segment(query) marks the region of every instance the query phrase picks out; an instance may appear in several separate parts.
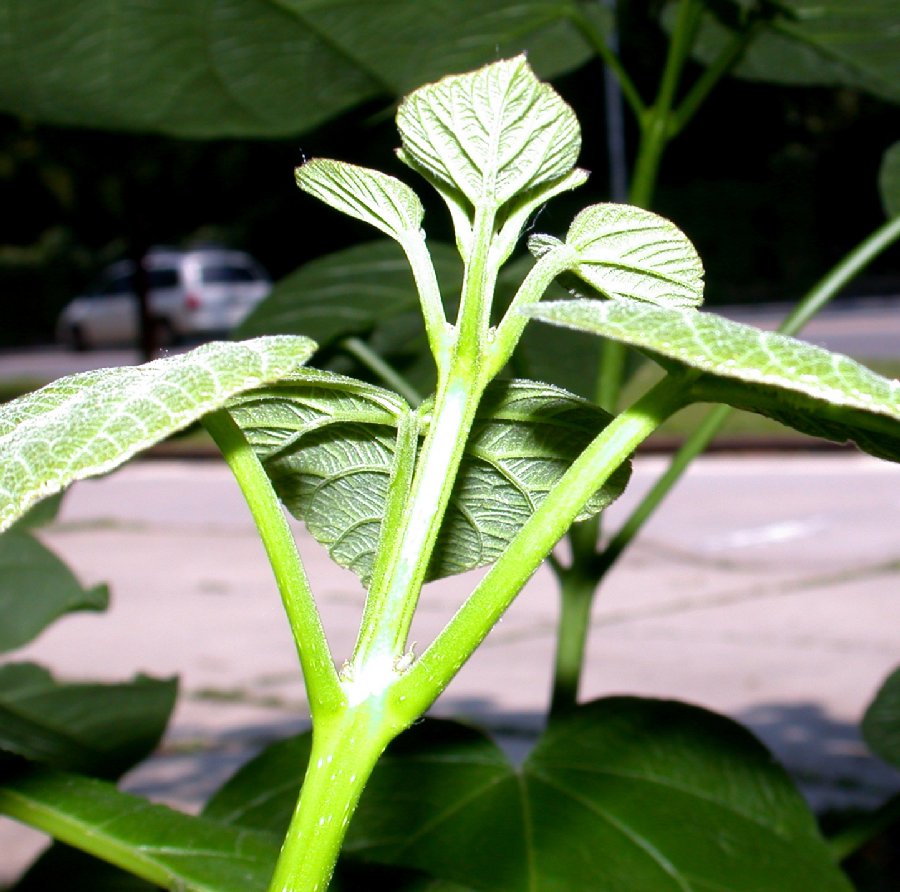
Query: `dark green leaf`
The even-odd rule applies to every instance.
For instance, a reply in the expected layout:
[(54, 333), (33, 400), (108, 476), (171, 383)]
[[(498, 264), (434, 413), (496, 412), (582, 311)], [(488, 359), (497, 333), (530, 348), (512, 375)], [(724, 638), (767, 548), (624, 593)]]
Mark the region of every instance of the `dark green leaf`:
[[(291, 512), (305, 521), (312, 535), (328, 547), (333, 559), (366, 580), (371, 571), (385, 505), (399, 418), (409, 409), (389, 391), (322, 372), (305, 371), (274, 387), (238, 401), (231, 412), (261, 458), (279, 494)], [(429, 572), (429, 579), (439, 578), (493, 562), (565, 470), (608, 421), (610, 417), (589, 403), (553, 386), (515, 381), (495, 384), (487, 392), (474, 424)], [(584, 516), (599, 512), (621, 493), (627, 481), (628, 468), (623, 468), (590, 500)]]
[(885, 152), (879, 172), (879, 189), (883, 206), (888, 217), (894, 217), (900, 215), (900, 142), (894, 144)]
[(51, 834), (58, 839), (120, 867), (156, 885), (185, 892), (246, 892), (265, 889), (277, 859), (279, 838), (187, 815), (118, 790), (110, 783), (47, 769), (30, 769), (0, 783), (0, 812)]
[(156, 680), (141, 676), (126, 684), (68, 684), (56, 682), (47, 670), (35, 665), (22, 663), (0, 666), (0, 750), (52, 766), (108, 778), (115, 778), (150, 754), (159, 742), (174, 704), (177, 686), (174, 680)]
[(454, 70), (461, 71), (527, 47), (536, 68), (546, 77), (579, 66), (592, 55), (570, 18), (579, 5), (575, 0), (458, 0), (448, 4), (443, 0), (386, 0), (375, 7), (365, 0), (322, 0), (314, 4), (293, 1), (241, 0), (210, 5), (173, 0), (108, 5), (97, 0), (75, 0), (61, 5), (55, 0), (1, 0), (0, 19), (5, 39), (0, 46), (0, 110), (47, 122), (110, 129), (147, 130), (192, 137), (289, 135), (308, 130), (366, 100), (381, 97), (390, 100), (423, 82)]
[(64, 889), (68, 892), (151, 892), (158, 887), (120, 869), (65, 845), (54, 843), (36, 861), (9, 892), (45, 892), (52, 889)]
[(36, 528), (44, 526), (55, 519), (61, 506), (63, 494), (59, 493), (42, 500), (17, 520), (13, 528), (19, 530)]
[(132, 367), (105, 368), (69, 376), (0, 406), (0, 452), (4, 456), (0, 471), (0, 530), (5, 529), (32, 505), (77, 480), (111, 471), (141, 450), (169, 436), (222, 405), (237, 393), (274, 381), (303, 364), (316, 348), (312, 340), (282, 336), (237, 343), (212, 342), (184, 354)]
[[(655, 892), (725, 890), (732, 892), (850, 892), (850, 886), (833, 863), (817, 831), (814, 818), (782, 769), (748, 732), (725, 718), (680, 703), (611, 697), (581, 707), (549, 728), (520, 769), (516, 769), (496, 745), (477, 730), (453, 723), (429, 720), (414, 727), (391, 745), (376, 768), (349, 829), (344, 853), (353, 858), (413, 867), (438, 878), (488, 892), (571, 890)], [(284, 773), (293, 770), (294, 788), (309, 744), (297, 739), (279, 743), (244, 769), (227, 786), (228, 809), (215, 811), (217, 817), (275, 830), (287, 825), (296, 792), (283, 789)]]
[(66, 613), (81, 610), (103, 611), (108, 606), (109, 594), (105, 585), (84, 589), (65, 564), (30, 534), (15, 529), (0, 536), (0, 652), (11, 650), (26, 644), (57, 618)]
[[(735, 68), (735, 75), (749, 79), (801, 85), (848, 86), (865, 90), (893, 102), (900, 102), (900, 55), (897, 51), (897, 0), (866, 0), (862, 3), (843, 0), (777, 0), (785, 15), (776, 15), (760, 28)], [(702, 25), (694, 48), (697, 56), (707, 63), (711, 62), (733, 37), (735, 32), (721, 20), (708, 15)]]
[(868, 746), (883, 760), (900, 768), (900, 667), (885, 680), (865, 714), (862, 723), (862, 732)]
[(654, 306), (633, 301), (575, 300), (540, 304), (527, 311), (537, 319), (600, 335), (643, 349), (667, 366), (696, 369), (702, 372), (685, 393), (687, 402), (719, 402), (763, 414), (806, 433), (842, 442), (852, 440), (863, 450), (887, 460), (900, 461), (900, 382), (880, 376), (851, 359), (786, 336), (762, 331), (709, 313)]

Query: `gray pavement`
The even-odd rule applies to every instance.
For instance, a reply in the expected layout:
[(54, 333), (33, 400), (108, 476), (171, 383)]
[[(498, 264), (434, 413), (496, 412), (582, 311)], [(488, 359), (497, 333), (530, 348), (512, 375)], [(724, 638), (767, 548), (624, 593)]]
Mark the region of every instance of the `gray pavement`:
[[(900, 786), (900, 776), (867, 756), (855, 724), (883, 678), (900, 660), (900, 524), (900, 468), (849, 452), (817, 455), (713, 457), (698, 462), (611, 576), (594, 613), (583, 698), (624, 693), (679, 698), (707, 706), (746, 721), (783, 759), (816, 807), (875, 803)], [(193, 809), (235, 768), (268, 741), (305, 727), (306, 707), (294, 651), (265, 559), (235, 485), (221, 463), (154, 460), (133, 464), (103, 479), (79, 483), (69, 492), (59, 519), (41, 535), (89, 583), (110, 581), (114, 598), (109, 614), (67, 616), (14, 658), (42, 661), (66, 678), (122, 679), (138, 671), (181, 677), (182, 696), (161, 752), (126, 779), (128, 788)], [(541, 723), (549, 695), (556, 599), (549, 573), (540, 572), (437, 704), (435, 713), (469, 717), (501, 729), (511, 750), (520, 753)], [(350, 653), (362, 603), (362, 592), (354, 576), (333, 566), (298, 525), (297, 531), (338, 662)], [(471, 586), (472, 577), (458, 577), (426, 587), (413, 635), (421, 650)], [(0, 886), (43, 842), (38, 836), (0, 819)], [(663, 467), (663, 457), (639, 458), (633, 485), (609, 514), (610, 529)]]

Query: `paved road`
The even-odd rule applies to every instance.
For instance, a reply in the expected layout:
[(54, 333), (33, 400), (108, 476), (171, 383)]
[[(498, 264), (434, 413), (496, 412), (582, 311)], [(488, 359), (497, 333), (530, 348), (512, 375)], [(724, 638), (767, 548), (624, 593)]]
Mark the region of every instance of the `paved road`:
[[(900, 580), (900, 467), (849, 453), (812, 456), (709, 458), (699, 461), (612, 575), (594, 614), (583, 697), (622, 692), (685, 699), (730, 714), (749, 724), (803, 781), (803, 788), (817, 806), (873, 803), (900, 786), (900, 776), (868, 757), (855, 724), (883, 678), (900, 659), (897, 597)], [(183, 695), (162, 753), (128, 779), (129, 788), (194, 808), (232, 769), (267, 741), (303, 727), (307, 710), (293, 650), (266, 562), (234, 483), (220, 463), (157, 461), (134, 464), (108, 477), (77, 484), (66, 499), (60, 519), (42, 535), (89, 582), (110, 581), (115, 599), (108, 615), (68, 616), (14, 658), (39, 660), (66, 677), (122, 679), (138, 671), (181, 676)], [(541, 725), (548, 698), (556, 605), (552, 580), (541, 571), (439, 702), (435, 712), (466, 716), (505, 729), (513, 751)], [(297, 528), (337, 661), (351, 651), (363, 597), (355, 577), (339, 569)], [(427, 587), (413, 635), (421, 650), (455, 607), (472, 578), (462, 576)], [(610, 512), (611, 527), (660, 470), (661, 457), (638, 459), (633, 486)], [(42, 841), (12, 824), (0, 822), (0, 851), (28, 856)], [(0, 868), (0, 881), (14, 869), (9, 858)]]

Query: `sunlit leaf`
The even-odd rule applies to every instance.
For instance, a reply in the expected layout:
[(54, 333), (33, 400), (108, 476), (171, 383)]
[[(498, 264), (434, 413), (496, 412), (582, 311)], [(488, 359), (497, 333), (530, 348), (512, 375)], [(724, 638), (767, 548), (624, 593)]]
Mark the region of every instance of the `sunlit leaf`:
[(573, 300), (541, 304), (529, 309), (529, 314), (546, 322), (597, 334), (643, 349), (667, 366), (692, 368), (702, 372), (685, 391), (686, 402), (719, 402), (763, 414), (806, 433), (842, 442), (852, 440), (863, 450), (887, 460), (900, 461), (900, 381), (880, 376), (849, 358), (786, 336), (763, 331), (709, 313), (659, 307), (634, 301)]
[[(590, 206), (576, 216), (567, 233), (565, 244), (577, 254), (571, 270), (607, 297), (624, 297), (668, 306), (697, 306), (703, 301), (703, 265), (693, 245), (673, 223), (649, 211), (633, 206), (607, 203)], [(530, 240), (529, 247), (539, 256), (554, 245), (544, 237), (536, 236)]]
[(313, 159), (296, 169), (296, 180), (299, 187), (335, 209), (371, 225), (398, 241), (410, 236), (419, 237), (421, 223), (424, 215), (424, 208), (414, 191), (399, 180), (378, 171), (328, 159)]
[(56, 682), (48, 671), (34, 664), (14, 663), (0, 667), (0, 750), (51, 766), (109, 778), (117, 777), (147, 756), (159, 742), (175, 702), (176, 684), (173, 680), (157, 680), (141, 676), (129, 683), (111, 684), (64, 683)]
[[(850, 892), (850, 886), (832, 860), (816, 828), (815, 819), (785, 773), (749, 733), (731, 721), (698, 708), (672, 702), (619, 697), (595, 701), (552, 723), (521, 767), (515, 767), (499, 747), (475, 728), (427, 719), (396, 740), (376, 767), (349, 828), (344, 852), (352, 858), (414, 867), (436, 877), (488, 892), (525, 892), (536, 889), (640, 890), (646, 892), (706, 889)], [(295, 789), (309, 745), (301, 737), (278, 743), (243, 768), (221, 793), (215, 818), (278, 833), (286, 826), (295, 802), (286, 777)]]
[(867, 744), (883, 760), (900, 768), (900, 667), (885, 680), (865, 713), (862, 723), (862, 732)]
[[(409, 410), (396, 395), (372, 386), (320, 372), (304, 371), (277, 385), (238, 400), (231, 412), (258, 453), (287, 508), (306, 523), (313, 536), (328, 547), (334, 559), (366, 580), (371, 571), (385, 507), (399, 419)], [(517, 381), (494, 384), (485, 396), (470, 437), (429, 572), (429, 578), (439, 578), (493, 562), (578, 454), (608, 422), (609, 416), (587, 402), (551, 385)], [(628, 468), (623, 468), (588, 502), (585, 517), (602, 509), (621, 493), (627, 481)]]
[(27, 0), (0, 0), (0, 110), (38, 121), (96, 128), (153, 131), (187, 137), (271, 136), (301, 133), (374, 98), (389, 102), (423, 82), (527, 49), (533, 65), (545, 78), (575, 68), (593, 56), (573, 19), (589, 13), (602, 30), (611, 16), (600, 4), (586, 10), (575, 0), (417, 0), (384, 0), (375, 6), (366, 0), (318, 0), (314, 3), (237, 0), (209, 5), (172, 0), (110, 4), (95, 0)]
[(580, 130), (574, 113), (550, 86), (537, 80), (522, 55), (463, 75), (453, 75), (414, 91), (402, 102), (396, 118), (401, 137), (403, 157), (447, 187), (463, 194), (475, 206), (497, 207), (520, 193), (566, 176), (574, 166), (580, 147)]
[(69, 612), (85, 610), (102, 611), (108, 606), (109, 594), (105, 585), (84, 589), (65, 564), (31, 535), (16, 528), (0, 536), (0, 652), (11, 650), (26, 644), (57, 618)]
[(280, 840), (273, 836), (188, 815), (118, 790), (111, 783), (47, 769), (24, 770), (0, 782), (0, 812), (55, 836), (62, 841), (105, 860), (163, 888), (191, 892), (245, 892), (266, 888), (277, 858)]
[(234, 394), (277, 379), (301, 365), (314, 352), (314, 342), (302, 338), (272, 337), (241, 343), (210, 343), (188, 353), (134, 367), (106, 368), (65, 377), (39, 390), (0, 406), (0, 529), (4, 529), (36, 502), (77, 480), (111, 471), (135, 454), (223, 405)]

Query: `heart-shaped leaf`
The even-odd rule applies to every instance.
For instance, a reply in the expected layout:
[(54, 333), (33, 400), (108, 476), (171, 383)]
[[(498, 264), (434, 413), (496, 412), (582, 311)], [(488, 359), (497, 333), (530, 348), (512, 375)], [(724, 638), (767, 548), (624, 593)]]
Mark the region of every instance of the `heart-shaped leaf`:
[(208, 343), (188, 353), (134, 367), (106, 368), (65, 377), (39, 390), (0, 406), (0, 530), (5, 529), (32, 505), (77, 480), (111, 471), (141, 450), (151, 446), (217, 408), (238, 393), (278, 379), (302, 364), (314, 352), (315, 344), (307, 339), (281, 336), (240, 343)]
[[(897, 6), (894, 0), (868, 0), (864, 3), (848, 3), (844, 0), (778, 0), (779, 10), (759, 28), (733, 70), (736, 75), (747, 79), (801, 85), (848, 86), (869, 91), (889, 101), (900, 102), (900, 55), (896, 51)], [(733, 38), (734, 31), (730, 24), (710, 11), (703, 21), (693, 48), (696, 56), (709, 64)]]
[(0, 812), (51, 834), (58, 839), (120, 867), (160, 887), (195, 892), (245, 892), (266, 889), (276, 861), (280, 841), (278, 837), (185, 814), (120, 791), (107, 782), (47, 769), (26, 769), (0, 781)]
[(784, 335), (762, 331), (710, 313), (660, 307), (629, 300), (602, 301), (575, 300), (540, 304), (526, 310), (531, 316), (551, 323), (597, 334), (643, 349), (667, 366), (697, 369), (704, 373), (693, 381), (685, 395), (687, 402), (719, 402), (766, 415), (803, 432), (842, 442), (852, 440), (864, 451), (892, 461), (900, 461), (900, 381), (880, 376), (851, 359)]
[(420, 237), (420, 227), (425, 211), (415, 192), (399, 180), (378, 171), (328, 159), (314, 159), (296, 168), (296, 182), (300, 188), (337, 210), (371, 225), (400, 242), (409, 236)]
[[(326, 545), (335, 560), (366, 580), (370, 575), (385, 507), (399, 419), (409, 410), (394, 393), (324, 372), (303, 371), (288, 380), (237, 401), (231, 411), (261, 459), (283, 501), (294, 515), (304, 520), (313, 536)], [(429, 571), (430, 580), (492, 563), (579, 453), (610, 420), (606, 413), (561, 389), (532, 382), (515, 381), (496, 384), (489, 388), (475, 421)], [(598, 512), (620, 494), (629, 478), (627, 466), (616, 473), (585, 508), (585, 516)]]
[[(394, 742), (376, 767), (349, 829), (344, 852), (352, 857), (415, 867), (433, 876), (489, 892), (571, 889), (705, 892), (710, 889), (851, 892), (818, 833), (814, 817), (783, 770), (747, 731), (723, 717), (681, 703), (620, 697), (586, 704), (550, 726), (520, 769), (513, 766), (497, 745), (471, 727), (431, 719), (415, 726)], [(243, 768), (216, 797), (215, 818), (278, 833), (286, 826), (294, 804), (294, 790), (287, 790), (287, 775), (296, 786), (309, 743), (300, 738), (280, 742)]]
[(0, 652), (11, 650), (26, 644), (64, 613), (83, 610), (102, 611), (108, 606), (109, 594), (105, 585), (84, 589), (66, 565), (34, 537), (21, 531), (17, 528), (0, 536)]
[(423, 0), (386, 0), (376, 6), (356, 0), (318, 0), (314, 3), (231, 0), (226, 6), (185, 3), (181, 0), (156, 0), (151, 4), (108, 4), (95, 0), (77, 0), (61, 5), (55, 0), (0, 0), (0, 18), (6, 38), (0, 45), (0, 109), (33, 120), (106, 129), (147, 130), (197, 138), (291, 135), (309, 130), (363, 102), (381, 98), (390, 101), (427, 80), (480, 65), (505, 54), (528, 50), (534, 66), (547, 78), (579, 66), (593, 55), (575, 23), (589, 13), (602, 30), (611, 17), (602, 7), (585, 11), (577, 0)]
[(173, 680), (155, 680), (140, 675), (133, 682), (120, 684), (64, 684), (55, 681), (47, 670), (33, 664), (22, 663), (0, 666), (0, 750), (51, 766), (109, 778), (117, 777), (147, 756), (159, 742), (175, 702), (176, 684)]
[(861, 725), (864, 738), (872, 751), (887, 762), (900, 768), (900, 667), (888, 676), (880, 688), (865, 714)]
[[(703, 300), (703, 265), (693, 245), (673, 223), (649, 211), (629, 205), (604, 203), (588, 207), (574, 218), (564, 244), (575, 252), (576, 257), (571, 270), (609, 298), (625, 297), (668, 306), (698, 306)], [(529, 242), (529, 247), (538, 256), (555, 246), (546, 236), (535, 236)]]
[(565, 177), (573, 169), (580, 147), (580, 128), (573, 112), (549, 85), (542, 84), (534, 75), (523, 55), (466, 74), (450, 76), (412, 92), (401, 104), (396, 117), (402, 141), (402, 157), (447, 188), (461, 192), (474, 207), (498, 208), (516, 194)]

